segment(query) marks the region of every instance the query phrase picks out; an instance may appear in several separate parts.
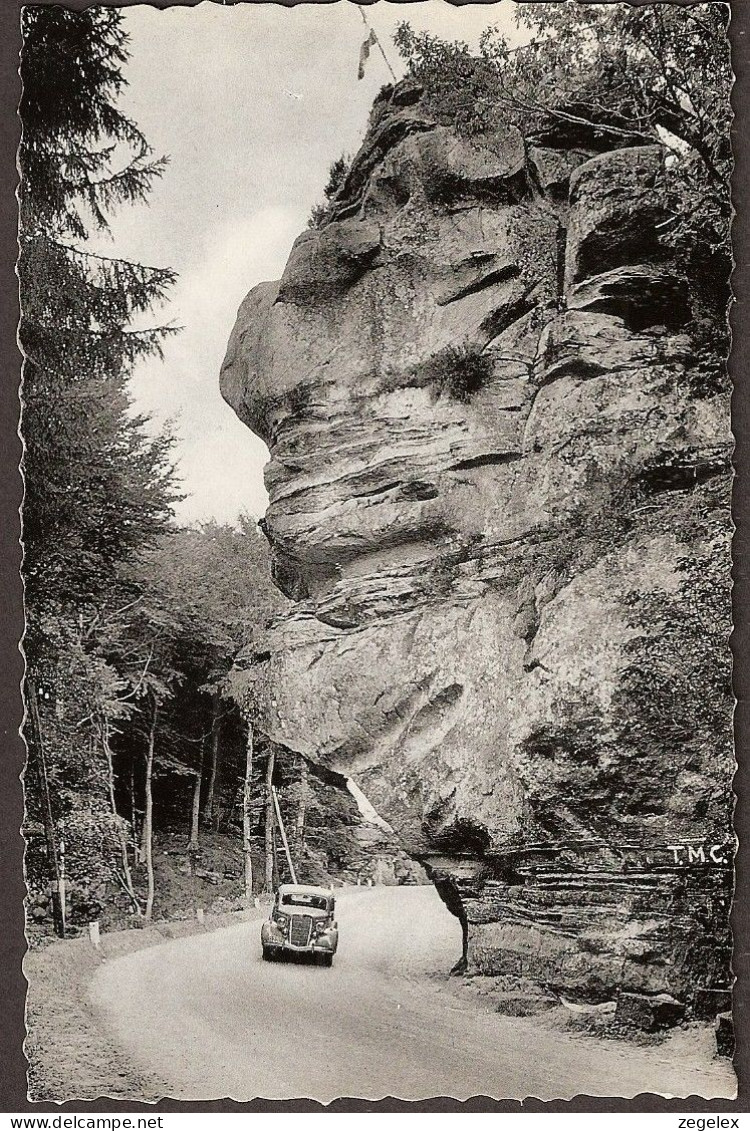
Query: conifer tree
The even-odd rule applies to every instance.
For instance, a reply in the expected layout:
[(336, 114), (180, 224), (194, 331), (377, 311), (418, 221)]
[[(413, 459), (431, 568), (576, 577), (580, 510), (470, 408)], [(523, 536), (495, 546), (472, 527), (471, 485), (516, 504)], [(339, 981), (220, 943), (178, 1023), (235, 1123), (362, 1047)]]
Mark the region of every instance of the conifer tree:
[(167, 327), (133, 328), (130, 323), (164, 298), (175, 273), (93, 253), (85, 248), (87, 234), (107, 226), (107, 212), (119, 205), (144, 201), (150, 185), (165, 169), (165, 159), (153, 160), (144, 137), (113, 103), (125, 83), (120, 69), (127, 57), (121, 12), (98, 8), (75, 14), (59, 7), (29, 7), (24, 10), (22, 64), (21, 220), (19, 269), (22, 309), (20, 336), (25, 355), (23, 389), (25, 578), (30, 618), (39, 604), (87, 600), (111, 585), (117, 561), (166, 526), (173, 494), (168, 439), (147, 437), (145, 418), (131, 415), (126, 378), (141, 357), (159, 352)]

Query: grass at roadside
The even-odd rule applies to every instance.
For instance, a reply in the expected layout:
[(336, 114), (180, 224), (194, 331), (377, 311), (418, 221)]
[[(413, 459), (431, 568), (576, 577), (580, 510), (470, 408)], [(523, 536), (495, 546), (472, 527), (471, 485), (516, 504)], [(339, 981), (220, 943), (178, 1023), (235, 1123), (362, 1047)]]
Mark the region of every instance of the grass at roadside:
[(88, 986), (96, 971), (103, 962), (177, 938), (215, 930), (241, 922), (263, 917), (267, 912), (261, 908), (205, 917), (203, 925), (194, 920), (156, 923), (145, 929), (120, 931), (101, 935), (101, 946), (96, 950), (86, 937), (59, 941), (26, 954), (23, 966), (28, 983), (26, 1056), (29, 1062), (28, 1081), (30, 1099), (37, 1101), (58, 1101), (99, 1096), (136, 1096), (147, 1102), (154, 1102), (164, 1095), (164, 1085), (160, 1080), (133, 1069), (110, 1039), (106, 1029), (89, 1000)]

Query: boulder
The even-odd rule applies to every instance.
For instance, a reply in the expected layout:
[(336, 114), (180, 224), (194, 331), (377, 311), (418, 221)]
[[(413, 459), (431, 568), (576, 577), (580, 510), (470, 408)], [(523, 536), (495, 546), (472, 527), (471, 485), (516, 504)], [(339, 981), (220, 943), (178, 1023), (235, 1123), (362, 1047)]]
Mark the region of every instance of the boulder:
[(629, 264), (658, 261), (669, 258), (669, 252), (660, 238), (658, 224), (669, 216), (662, 179), (664, 154), (660, 145), (651, 145), (622, 149), (601, 154), (580, 165), (571, 176), (567, 230), (565, 275), (567, 287), (602, 272)]
[(645, 263), (617, 268), (592, 276), (583, 282), (572, 286), (568, 295), (568, 309), (607, 313), (621, 318), (629, 328), (636, 331), (659, 325), (675, 329), (684, 325), (690, 319), (690, 309), (687, 279), (666, 266)]
[(580, 164), (594, 156), (594, 152), (571, 149), (558, 149), (540, 146), (530, 146), (528, 156), (529, 164), (536, 181), (542, 192), (567, 203), (570, 178), (573, 172)]
[(685, 1006), (669, 994), (650, 995), (624, 992), (618, 995), (614, 1022), (648, 1032), (672, 1027), (684, 1018)]
[(352, 220), (346, 220), (318, 231), (310, 229), (296, 240), (280, 283), (276, 301), (294, 303), (303, 306), (319, 302), (321, 297), (334, 295), (351, 287), (373, 261), (380, 248), (380, 230), (376, 224)]

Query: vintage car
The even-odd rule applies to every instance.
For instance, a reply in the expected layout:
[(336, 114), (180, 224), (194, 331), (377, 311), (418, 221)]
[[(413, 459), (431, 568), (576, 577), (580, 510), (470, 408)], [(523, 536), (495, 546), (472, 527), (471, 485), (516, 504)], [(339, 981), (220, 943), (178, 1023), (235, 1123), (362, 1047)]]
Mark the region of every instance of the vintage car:
[(338, 944), (338, 926), (334, 919), (335, 903), (333, 892), (326, 888), (295, 884), (284, 884), (279, 887), (269, 919), (264, 922), (261, 929), (262, 952), (264, 960), (273, 960), (284, 954), (308, 954), (330, 967)]

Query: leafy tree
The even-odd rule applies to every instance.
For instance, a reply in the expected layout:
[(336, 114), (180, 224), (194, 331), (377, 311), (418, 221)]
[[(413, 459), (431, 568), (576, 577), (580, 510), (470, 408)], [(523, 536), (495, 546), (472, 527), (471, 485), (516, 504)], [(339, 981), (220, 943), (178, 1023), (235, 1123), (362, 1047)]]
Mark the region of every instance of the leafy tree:
[(144, 540), (165, 528), (175, 496), (167, 436), (148, 437), (146, 418), (132, 415), (126, 379), (139, 358), (159, 350), (166, 327), (134, 328), (131, 323), (164, 298), (175, 273), (94, 254), (81, 246), (91, 230), (107, 228), (106, 212), (121, 204), (143, 201), (153, 180), (163, 172), (165, 159), (149, 160), (150, 150), (137, 128), (113, 103), (125, 82), (120, 68), (127, 58), (121, 13), (109, 8), (75, 13), (56, 7), (29, 6), (24, 10), (21, 73), (23, 79), (20, 206), (21, 210), (19, 271), (22, 307), (20, 338), (25, 354), (23, 392), (25, 577), (30, 615), (43, 602), (83, 601), (109, 588), (118, 562)]
[(173, 531), (160, 539), (128, 565), (124, 579), (140, 594), (140, 606), (155, 624), (161, 619), (179, 639), (184, 661), (205, 675), (206, 682), (215, 681), (227, 673), (238, 650), (252, 639), (253, 634), (284, 601), (269, 577), (267, 543), (253, 519), (245, 515), (239, 519), (239, 529), (212, 521)]
[[(153, 827), (152, 778), (160, 769), (192, 775), (190, 846), (198, 849), (198, 822), (203, 798), (204, 818), (211, 825), (222, 751), (220, 739), (222, 715), (234, 707), (225, 682), (237, 654), (253, 638), (284, 600), (270, 582), (267, 543), (251, 519), (242, 517), (239, 529), (213, 522), (171, 532), (127, 566), (127, 584), (137, 596), (127, 615), (124, 638), (116, 647), (119, 664), (129, 664), (131, 681), (146, 658), (150, 667), (144, 685), (150, 687), (147, 721), (140, 743), (136, 738), (136, 757), (145, 754), (143, 849), (148, 868)], [(153, 906), (153, 875), (149, 872), (146, 915)]]
[[(23, 179), (20, 196), (24, 229), (40, 227), (85, 238), (88, 230), (82, 211), (88, 211), (98, 226), (106, 228), (106, 211), (123, 202), (145, 201), (154, 177), (162, 173), (166, 159), (150, 160), (151, 151), (138, 127), (117, 108), (116, 101), (126, 82), (121, 70), (128, 57), (121, 13), (115, 9), (95, 8), (76, 14), (58, 7), (30, 5), (24, 9), (22, 20), (23, 46), (21, 65), (23, 91), (20, 106), (23, 134), (20, 158)], [(123, 162), (122, 149), (129, 155)]]

